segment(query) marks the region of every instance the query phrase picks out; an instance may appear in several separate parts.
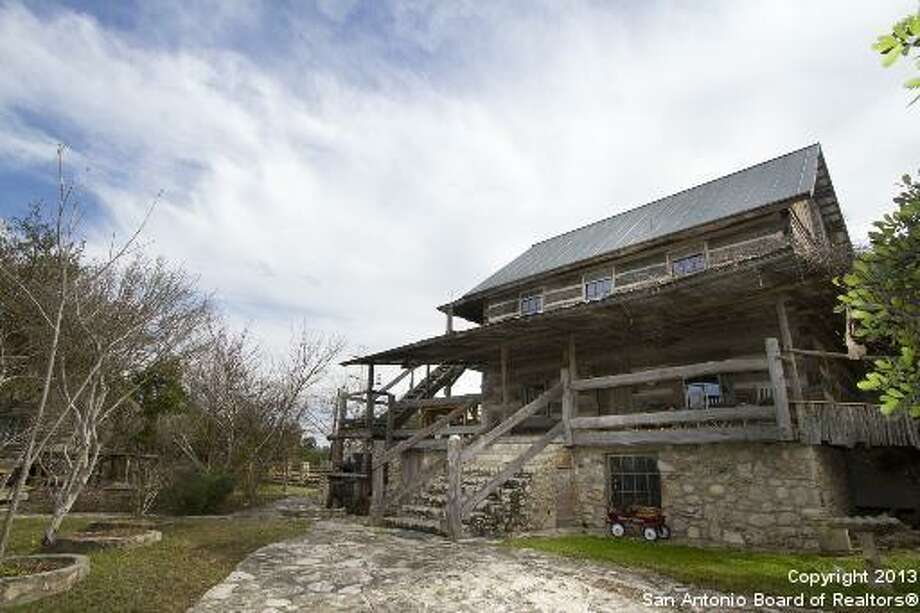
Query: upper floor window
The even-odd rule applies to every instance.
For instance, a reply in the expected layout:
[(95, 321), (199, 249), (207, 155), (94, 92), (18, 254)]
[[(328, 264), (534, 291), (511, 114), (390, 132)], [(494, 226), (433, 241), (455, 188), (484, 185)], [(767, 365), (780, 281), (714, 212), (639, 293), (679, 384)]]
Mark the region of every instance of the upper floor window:
[(671, 264), (672, 274), (675, 276), (683, 276), (704, 270), (706, 267), (706, 259), (704, 253), (698, 253), (674, 259)]
[(584, 283), (584, 292), (585, 300), (590, 301), (602, 299), (611, 293), (612, 285), (612, 277), (599, 277), (601, 278), (586, 279)]
[(543, 309), (543, 297), (542, 292), (535, 292), (530, 294), (525, 294), (520, 297), (520, 314), (526, 316), (541, 313)]

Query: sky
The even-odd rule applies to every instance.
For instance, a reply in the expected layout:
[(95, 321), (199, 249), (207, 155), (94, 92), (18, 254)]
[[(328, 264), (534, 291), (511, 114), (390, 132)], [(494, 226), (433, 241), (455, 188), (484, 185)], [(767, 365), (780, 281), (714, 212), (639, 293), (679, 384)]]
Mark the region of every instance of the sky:
[(86, 207), (86, 231), (93, 246), (131, 233), (155, 198), (156, 208), (144, 231), (145, 249), (197, 274), (203, 291), (212, 292), (233, 326), (248, 326), (270, 351), (281, 350), (296, 325), (346, 336), (350, 353), (378, 350), (442, 333), (445, 319), (433, 307), (460, 296), (537, 241), (819, 140), (853, 239), (863, 241), (871, 222), (890, 209), (898, 177), (916, 169), (918, 105), (907, 107), (906, 64), (885, 70), (869, 47), (877, 35), (918, 6), (915, 1), (548, 2), (323, 0), (288, 2), (171, 1), (143, 2), (0, 2), (0, 218), (21, 214), (31, 201), (53, 199), (56, 143), (67, 143), (67, 171)]

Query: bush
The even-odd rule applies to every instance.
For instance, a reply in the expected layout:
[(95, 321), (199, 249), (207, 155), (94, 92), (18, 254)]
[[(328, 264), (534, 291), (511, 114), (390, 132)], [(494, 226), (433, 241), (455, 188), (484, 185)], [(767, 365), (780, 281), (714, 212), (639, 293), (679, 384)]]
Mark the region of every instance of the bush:
[(236, 480), (231, 474), (218, 472), (190, 472), (177, 475), (169, 487), (161, 493), (161, 497), (164, 507), (170, 512), (181, 515), (204, 515), (218, 513), (223, 503), (236, 487)]

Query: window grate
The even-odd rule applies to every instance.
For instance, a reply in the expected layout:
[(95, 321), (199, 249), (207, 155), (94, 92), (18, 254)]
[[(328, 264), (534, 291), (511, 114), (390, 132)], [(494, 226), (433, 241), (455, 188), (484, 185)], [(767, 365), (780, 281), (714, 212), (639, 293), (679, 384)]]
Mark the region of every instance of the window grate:
[(617, 456), (608, 456), (608, 464), (610, 485), (609, 490), (609, 503), (611, 507), (622, 510), (634, 505), (661, 507), (661, 480), (656, 458), (652, 456)]

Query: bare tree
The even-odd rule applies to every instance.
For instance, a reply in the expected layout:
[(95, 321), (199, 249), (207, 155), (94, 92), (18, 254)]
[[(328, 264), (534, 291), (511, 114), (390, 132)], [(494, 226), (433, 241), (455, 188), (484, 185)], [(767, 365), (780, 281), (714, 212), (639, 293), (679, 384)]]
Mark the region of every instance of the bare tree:
[(266, 362), (259, 348), (252, 343), (246, 333), (234, 334), (221, 327), (212, 328), (210, 348), (191, 365), (188, 375), (191, 410), (189, 415), (178, 418), (182, 426), (173, 428), (175, 442), (184, 455), (201, 470), (217, 470), (234, 474), (250, 500), (254, 500), (270, 464), (275, 461), (292, 431), (301, 431), (304, 423), (315, 421), (314, 405), (310, 400), (310, 391), (319, 384), (344, 344), (339, 337), (302, 330), (294, 337), (289, 354), (283, 359), (272, 363), (263, 371), (259, 365)]
[(197, 350), (196, 336), (209, 314), (208, 302), (194, 289), (193, 283), (183, 271), (169, 269), (161, 260), (150, 262), (139, 256), (123, 269), (89, 267), (75, 285), (72, 311), (68, 313), (68, 339), (71, 344), (60, 361), (58, 385), (66, 407), (60, 418), (67, 426), (68, 437), (57, 440), (58, 453), (53, 467), (60, 471), (53, 497), (53, 513), (45, 533), (45, 542), (53, 542), (62, 520), (70, 510), (94, 471), (108, 434), (108, 426), (119, 411), (130, 411), (132, 396), (143, 383), (143, 374), (158, 362)]
[[(36, 459), (42, 451), (37, 439), (44, 422), (53, 384), (65, 313), (70, 294), (72, 263), (82, 254), (82, 245), (75, 237), (74, 232), (78, 217), (72, 196), (74, 191), (65, 184), (63, 169), (64, 146), (58, 146), (58, 161), (59, 194), (56, 208), (41, 237), (25, 237), (25, 243), (38, 238), (42, 244), (33, 245), (37, 251), (44, 246), (47, 257), (11, 263), (7, 258), (0, 259), (0, 268), (6, 296), (15, 296), (28, 307), (28, 313), (38, 320), (46, 335), (47, 343), (38, 359), (44, 362), (39, 399), (35, 407), (28, 434), (18, 460), (18, 476), (15, 481), (0, 534), (0, 559), (5, 555), (10, 536), (13, 519), (20, 503), (27, 478)], [(36, 268), (30, 269), (16, 266), (17, 263), (32, 263)]]

